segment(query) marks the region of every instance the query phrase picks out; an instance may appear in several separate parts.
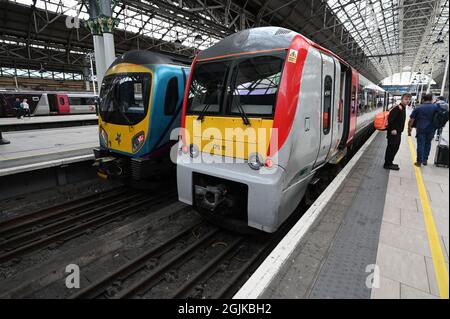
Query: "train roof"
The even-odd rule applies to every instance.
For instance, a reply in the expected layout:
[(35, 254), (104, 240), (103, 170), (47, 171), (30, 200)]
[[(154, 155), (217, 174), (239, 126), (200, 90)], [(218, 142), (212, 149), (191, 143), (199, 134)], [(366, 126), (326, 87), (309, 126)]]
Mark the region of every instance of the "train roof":
[[(309, 45), (323, 52), (336, 58), (342, 64), (348, 67), (352, 67), (349, 63), (333, 52), (319, 45), (301, 34), (289, 29), (279, 27), (269, 26), (267, 27), (260, 27), (243, 30), (228, 36), (210, 47), (200, 52), (197, 57), (199, 61), (246, 52), (269, 51), (279, 49), (288, 49), (294, 37), (298, 35), (305, 39)], [(376, 90), (384, 90), (377, 86)]]
[(139, 65), (152, 64), (164, 64), (183, 65), (187, 67), (190, 66), (191, 62), (190, 60), (185, 58), (172, 56), (155, 52), (142, 50), (132, 50), (121, 55), (111, 64), (110, 68), (118, 64), (123, 63), (130, 63)]
[(365, 88), (382, 92), (386, 91), (385, 90), (379, 86), (375, 84), (365, 77), (363, 75), (359, 74), (359, 80), (360, 84), (364, 86), (364, 88)]
[(228, 36), (223, 39), (212, 46), (200, 52), (198, 55), (199, 60), (212, 58), (232, 54), (246, 52), (263, 51), (279, 49), (287, 49), (290, 45), (292, 40), (297, 33), (288, 29), (280, 27), (257, 27), (259, 28), (246, 29)]

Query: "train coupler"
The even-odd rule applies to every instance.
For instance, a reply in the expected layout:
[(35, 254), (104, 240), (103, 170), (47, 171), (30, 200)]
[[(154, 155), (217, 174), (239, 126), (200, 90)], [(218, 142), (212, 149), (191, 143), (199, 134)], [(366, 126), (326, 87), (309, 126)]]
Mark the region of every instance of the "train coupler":
[(198, 200), (199, 205), (204, 208), (210, 211), (213, 211), (222, 204), (228, 207), (233, 207), (234, 203), (233, 197), (229, 196), (226, 186), (220, 184), (216, 186), (209, 186), (203, 187), (195, 184), (195, 194)]
[(122, 159), (109, 156), (105, 156), (107, 157), (102, 157), (96, 158), (93, 164), (94, 167), (97, 167), (97, 174), (99, 177), (107, 179), (120, 178), (124, 177), (124, 164)]

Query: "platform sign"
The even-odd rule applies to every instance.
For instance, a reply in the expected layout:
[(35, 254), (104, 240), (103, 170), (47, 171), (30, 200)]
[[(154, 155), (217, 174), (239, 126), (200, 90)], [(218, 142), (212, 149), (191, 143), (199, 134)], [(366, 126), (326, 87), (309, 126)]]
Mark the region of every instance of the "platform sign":
[(414, 91), (414, 86), (406, 85), (383, 85), (382, 88), (394, 94), (399, 94), (408, 93)]

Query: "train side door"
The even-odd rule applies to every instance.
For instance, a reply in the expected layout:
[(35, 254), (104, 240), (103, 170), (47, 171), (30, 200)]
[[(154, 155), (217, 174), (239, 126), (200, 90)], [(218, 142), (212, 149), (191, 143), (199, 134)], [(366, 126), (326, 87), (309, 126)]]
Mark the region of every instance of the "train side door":
[(70, 108), (68, 99), (67, 95), (59, 94), (57, 94), (58, 113), (59, 114), (69, 114), (70, 112)]
[(322, 59), (322, 79), (321, 96), (320, 137), (320, 146), (315, 166), (317, 166), (325, 162), (331, 147), (333, 139), (333, 127), (334, 123), (333, 119), (335, 115), (334, 113), (335, 103), (335, 64), (334, 59), (321, 53)]

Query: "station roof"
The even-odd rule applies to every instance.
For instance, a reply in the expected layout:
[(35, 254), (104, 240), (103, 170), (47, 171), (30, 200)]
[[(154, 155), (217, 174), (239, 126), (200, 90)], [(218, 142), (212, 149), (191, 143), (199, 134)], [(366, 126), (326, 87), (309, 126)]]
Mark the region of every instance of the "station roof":
[[(433, 70), (433, 77), (439, 83), (442, 79), (449, 43), (448, 36), (449, 0), (252, 0), (122, 0), (114, 2), (113, 16), (121, 20), (114, 34), (117, 54), (136, 49), (162, 51), (178, 55), (193, 56), (198, 49), (203, 50), (228, 35), (246, 28), (271, 25), (285, 27), (301, 33), (322, 46), (334, 52), (359, 70), (368, 78), (376, 83), (389, 76), (402, 71), (429, 73)], [(78, 72), (84, 72), (89, 63), (86, 54), (93, 51), (92, 36), (83, 22), (77, 27), (66, 27), (77, 25), (69, 17), (78, 16), (82, 21), (89, 18), (84, 0), (1, 0), (0, 5), (0, 66)]]

